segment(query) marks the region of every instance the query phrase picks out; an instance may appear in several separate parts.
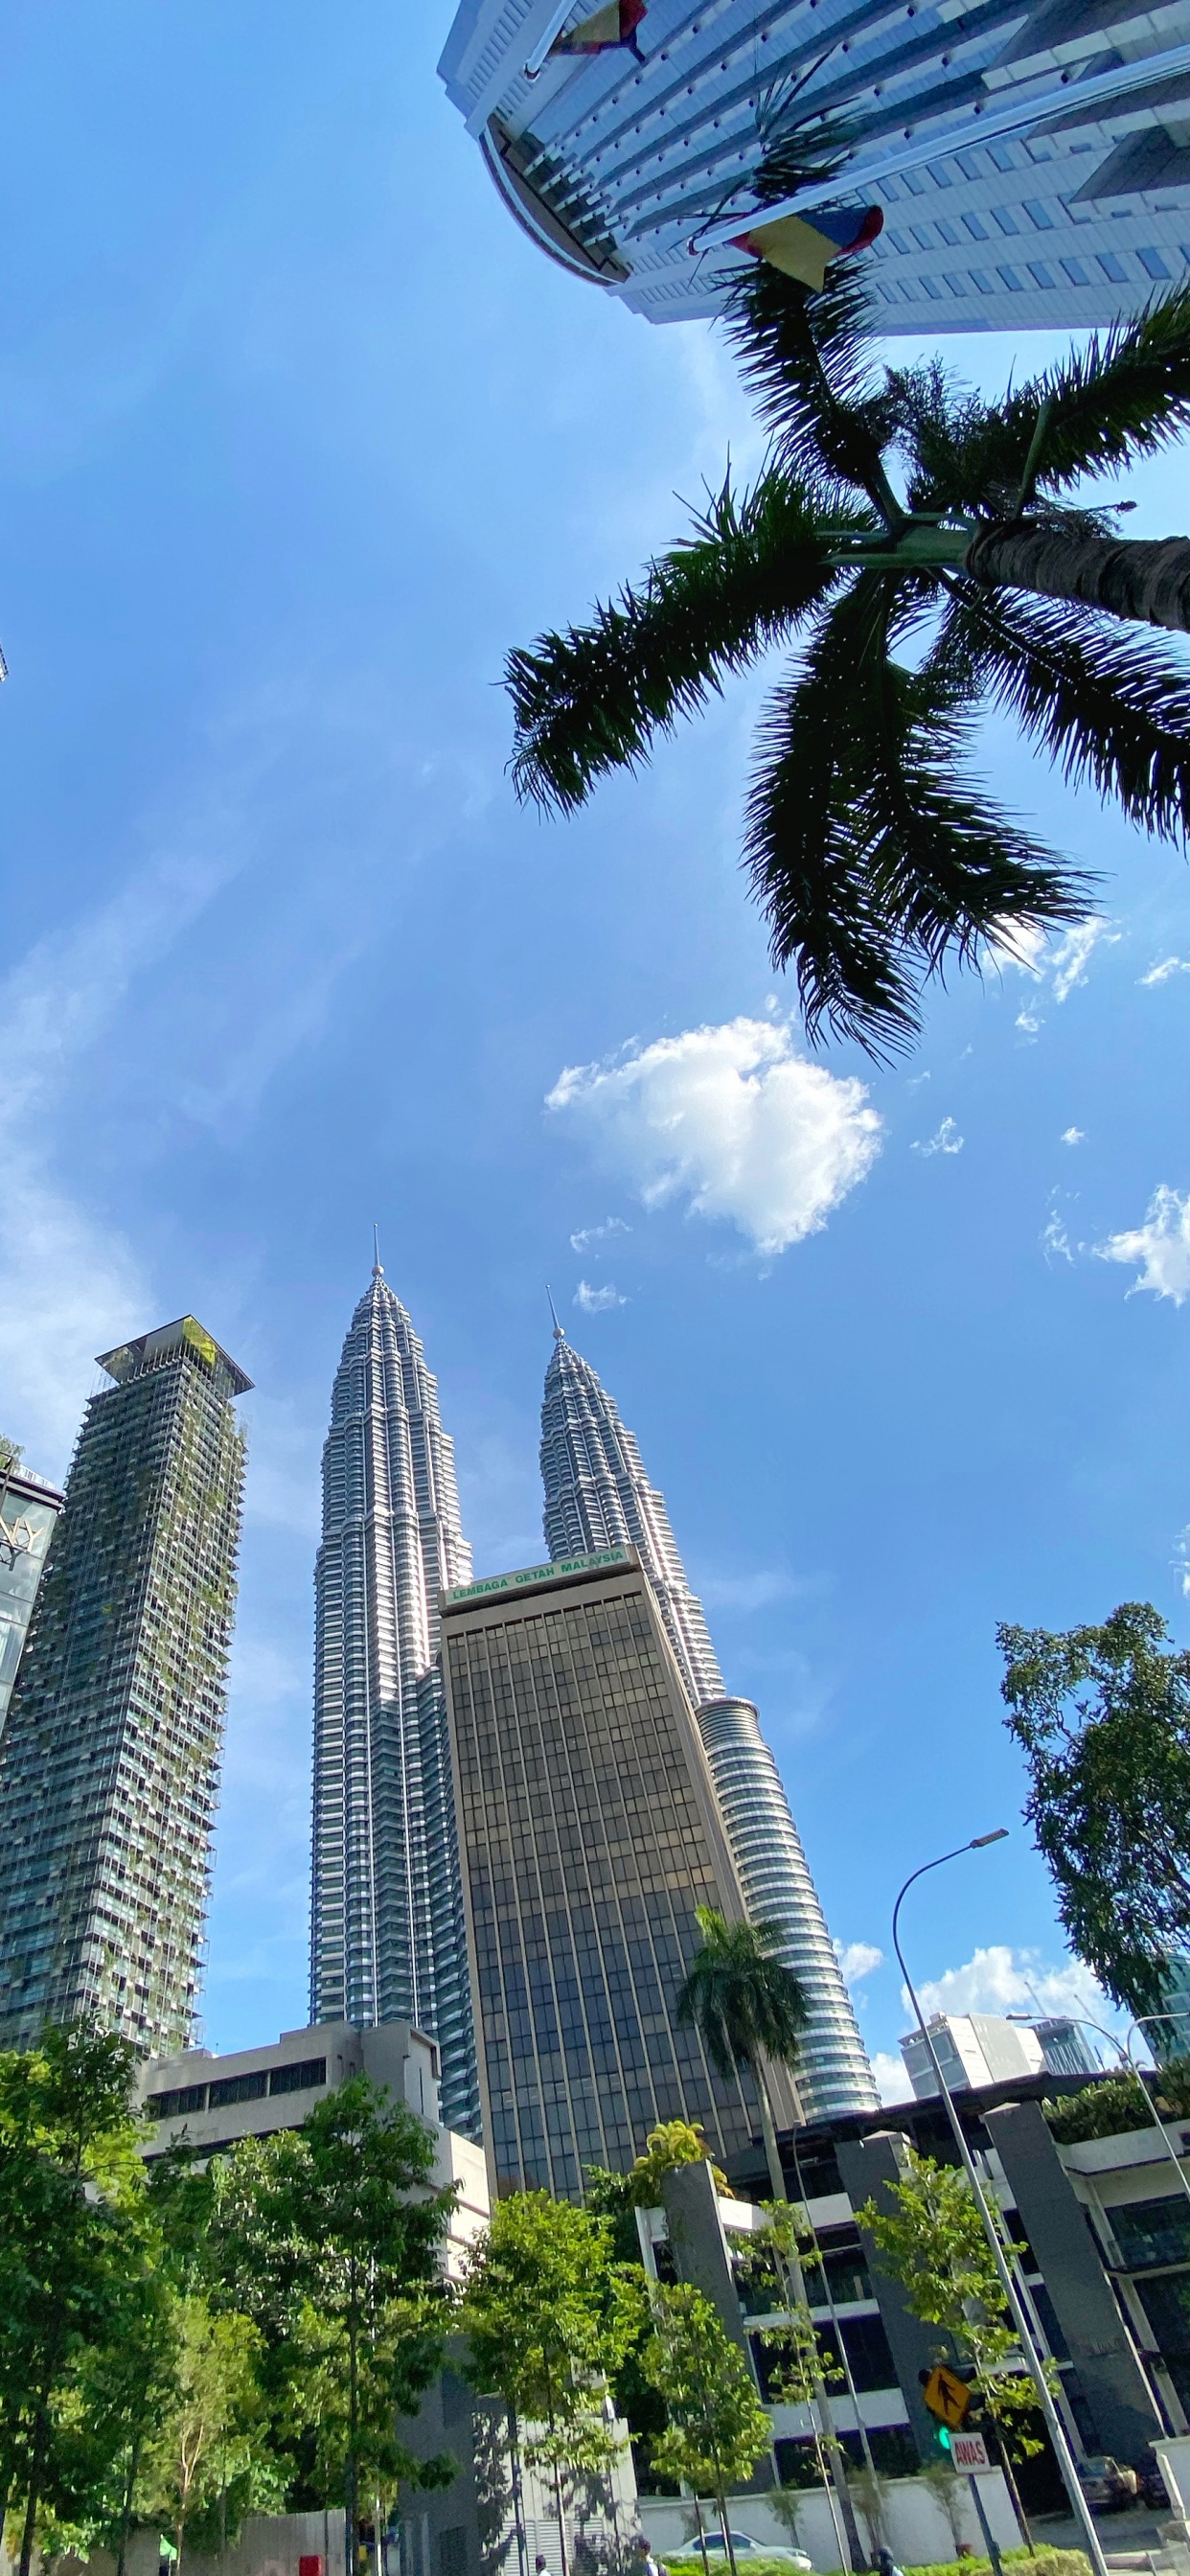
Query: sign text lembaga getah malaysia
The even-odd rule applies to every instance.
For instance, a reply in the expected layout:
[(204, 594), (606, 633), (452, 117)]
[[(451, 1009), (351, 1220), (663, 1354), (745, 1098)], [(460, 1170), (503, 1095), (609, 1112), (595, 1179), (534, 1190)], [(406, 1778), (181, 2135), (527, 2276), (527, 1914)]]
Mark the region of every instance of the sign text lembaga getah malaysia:
[(620, 1546), (559, 1559), (540, 1565), (491, 1578), (483, 1578), (466, 1585), (445, 1591), (442, 1596), (444, 1606), (453, 1607), (462, 1603), (564, 1577), (629, 1564), (628, 1551)]

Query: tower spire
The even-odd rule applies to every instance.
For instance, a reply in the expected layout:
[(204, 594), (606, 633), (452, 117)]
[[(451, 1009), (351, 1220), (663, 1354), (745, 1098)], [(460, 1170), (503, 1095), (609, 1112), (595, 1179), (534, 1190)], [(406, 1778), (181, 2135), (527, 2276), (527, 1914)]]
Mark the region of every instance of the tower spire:
[(547, 1297), (552, 1318), (554, 1338), (558, 1342), (566, 1340), (564, 1328), (560, 1325), (550, 1287), (547, 1282)]
[(374, 1221), (373, 1231), (374, 1235), (374, 1262), (373, 1277), (384, 1277), (384, 1272), (380, 1261), (378, 1237), (378, 1222)]

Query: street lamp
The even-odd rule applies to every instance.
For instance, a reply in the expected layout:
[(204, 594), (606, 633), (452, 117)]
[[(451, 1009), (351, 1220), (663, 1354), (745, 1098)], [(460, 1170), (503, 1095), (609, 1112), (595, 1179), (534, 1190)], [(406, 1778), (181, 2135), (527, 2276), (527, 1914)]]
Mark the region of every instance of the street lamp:
[[(1167, 2012), (1139, 2017), (1130, 2025), (1126, 2042), (1083, 2014), (1066, 2016), (1080, 2027), (1090, 2028), (1114, 2046), (1121, 2069), (1126, 2066), (1135, 2079), (1153, 2123), (1157, 2128), (1183, 2191), (1190, 2199), (1190, 2181), (1183, 2167), (1178, 2149), (1160, 2116), (1154, 2100), (1132, 2055), (1132, 2036), (1150, 2022), (1190, 2021), (1190, 2012), (1172, 2013)], [(1035, 2026), (1028, 2015), (1008, 2014), (1006, 2019)]]
[(892, 1914), (892, 1944), (943, 2101), (958, 2151), (975, 2201), (1016, 2330), (1076, 2521), (1080, 2523), (1095, 2576), (1107, 2576), (1106, 2561), (1063, 2424), (1054, 2401), (1019, 2290), (1006, 2259), (1002, 2241), (904, 1959), (898, 1937), (898, 1921), (902, 1903), (910, 1888), (924, 1875), (971, 1850), (982, 1849), (1006, 1837), (1004, 1827), (975, 1838), (915, 1870), (900, 1889)]

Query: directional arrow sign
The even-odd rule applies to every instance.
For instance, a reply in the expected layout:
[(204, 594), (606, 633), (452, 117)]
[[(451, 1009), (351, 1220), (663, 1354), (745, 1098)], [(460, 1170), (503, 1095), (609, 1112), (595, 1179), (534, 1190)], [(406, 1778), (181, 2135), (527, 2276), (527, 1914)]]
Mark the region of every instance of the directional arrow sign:
[(971, 2391), (966, 2382), (944, 2365), (936, 2365), (921, 2389), (923, 2400), (927, 2408), (953, 2431), (962, 2425), (971, 2404)]

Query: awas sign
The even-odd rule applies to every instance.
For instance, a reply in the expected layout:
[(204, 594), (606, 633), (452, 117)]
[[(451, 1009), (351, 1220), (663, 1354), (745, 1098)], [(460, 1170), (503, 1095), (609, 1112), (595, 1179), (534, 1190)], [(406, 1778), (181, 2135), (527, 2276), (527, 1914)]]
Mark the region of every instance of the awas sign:
[(956, 2471), (967, 2474), (987, 2469), (992, 2466), (982, 2434), (975, 2432), (954, 2431), (951, 2436), (951, 2455)]

